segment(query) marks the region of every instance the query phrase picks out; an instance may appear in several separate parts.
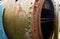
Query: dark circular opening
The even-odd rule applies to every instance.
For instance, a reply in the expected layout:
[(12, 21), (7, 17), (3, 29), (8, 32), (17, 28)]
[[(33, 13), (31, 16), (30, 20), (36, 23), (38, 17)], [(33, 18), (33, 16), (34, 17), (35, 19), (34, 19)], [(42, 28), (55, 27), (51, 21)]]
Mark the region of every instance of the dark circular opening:
[(53, 32), (54, 28), (54, 20), (55, 22), (54, 17), (55, 19), (54, 12), (54, 7), (52, 1), (46, 0), (43, 5), (43, 6), (41, 14), (41, 24), (42, 32), (44, 39), (49, 39), (49, 38)]

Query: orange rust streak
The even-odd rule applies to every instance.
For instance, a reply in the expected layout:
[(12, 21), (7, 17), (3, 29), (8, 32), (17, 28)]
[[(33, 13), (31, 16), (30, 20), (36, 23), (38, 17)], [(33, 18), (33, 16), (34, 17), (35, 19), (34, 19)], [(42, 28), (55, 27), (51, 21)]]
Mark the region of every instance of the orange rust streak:
[(20, 12), (23, 12), (23, 10), (20, 5), (19, 3), (18, 5), (18, 14), (19, 16)]
[(38, 29), (39, 33), (38, 31), (40, 39), (44, 39), (42, 34), (41, 27), (41, 11), (43, 6), (44, 0), (39, 0), (38, 9)]
[[(32, 31), (33, 36), (32, 39), (40, 39), (38, 35), (37, 26), (35, 24), (35, 19), (36, 15), (35, 17), (36, 13), (36, 9), (34, 7), (32, 15), (33, 27), (32, 25), (33, 33)], [(36, 0), (35, 1), (36, 4)], [(35, 5), (35, 4), (34, 4), (34, 5)]]
[[(44, 1), (43, 0), (39, 0), (38, 9), (37, 7), (38, 11), (38, 14), (37, 12), (38, 16), (38, 25), (36, 26), (34, 22), (35, 22), (35, 21), (34, 17), (37, 17), (35, 16), (33, 16), (37, 13), (36, 12), (35, 9), (36, 11), (35, 7), (32, 14), (34, 14), (32, 15), (33, 17), (32, 16), (33, 23), (33, 39), (43, 39), (43, 37), (41, 29), (41, 20), (40, 22), (41, 18), (41, 12)], [(35, 0), (35, 4), (36, 2), (36, 0)], [(37, 27), (38, 27), (38, 28), (37, 29)]]

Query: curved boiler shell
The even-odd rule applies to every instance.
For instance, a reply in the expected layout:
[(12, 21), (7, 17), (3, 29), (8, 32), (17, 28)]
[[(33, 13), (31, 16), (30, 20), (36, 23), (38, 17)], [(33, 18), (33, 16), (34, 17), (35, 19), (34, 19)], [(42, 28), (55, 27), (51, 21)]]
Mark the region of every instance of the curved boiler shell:
[[(44, 2), (44, 0), (21, 0), (19, 3), (19, 1), (15, 3), (16, 2), (13, 3), (9, 2), (8, 4), (4, 3), (5, 7), (5, 11), (3, 17), (4, 15), (4, 21), (3, 19), (4, 24), (4, 28), (9, 39), (45, 39), (44, 35), (43, 31), (44, 33), (41, 23), (42, 23), (41, 18), (41, 14)], [(48, 7), (47, 9), (49, 9)], [(48, 38), (49, 38), (49, 37), (48, 36)]]
[[(4, 18), (4, 26), (6, 33), (8, 37), (8, 39), (31, 39), (31, 33), (30, 35), (32, 25), (31, 22), (31, 13), (29, 13), (33, 11), (34, 1), (36, 0), (31, 1), (33, 0), (25, 0), (25, 3), (24, 1), (20, 1), (22, 2), (20, 3), (17, 2), (12, 4), (10, 1), (7, 5), (5, 4), (4, 4), (6, 8), (5, 7)], [(24, 3), (23, 4), (23, 2), (24, 2)], [(31, 10), (31, 8), (32, 8), (32, 9)]]

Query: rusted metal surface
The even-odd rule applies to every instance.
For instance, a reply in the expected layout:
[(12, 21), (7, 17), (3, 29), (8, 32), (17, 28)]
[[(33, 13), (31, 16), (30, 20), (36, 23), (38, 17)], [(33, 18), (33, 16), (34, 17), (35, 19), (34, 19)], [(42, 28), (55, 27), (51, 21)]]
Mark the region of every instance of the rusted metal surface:
[[(1, 3), (5, 5), (4, 20), (3, 19), (4, 23), (4, 27), (7, 35), (9, 39), (44, 39), (42, 31), (41, 24), (42, 23), (41, 19), (45, 19), (44, 20), (47, 18), (41, 18), (41, 14), (43, 6), (43, 4), (46, 9), (50, 9), (49, 3), (48, 5), (47, 2), (45, 6), (44, 4), (45, 0), (18, 0), (17, 2), (14, 0), (13, 1), (12, 3), (12, 0), (10, 1), (5, 1), (7, 2), (4, 1)], [(49, 19), (49, 18), (48, 17), (48, 19)], [(54, 21), (55, 21), (55, 20), (54, 19)], [(46, 21), (45, 20), (45, 22), (46, 22)], [(49, 39), (50, 39), (50, 38), (49, 37)]]
[(40, 16), (41, 18), (41, 11), (43, 6), (44, 0), (37, 0), (39, 1), (35, 1), (34, 10), (32, 16), (33, 14), (33, 19), (32, 17), (33, 21), (33, 39), (43, 39), (41, 28), (41, 24), (39, 23), (41, 23), (40, 18), (41, 20)]

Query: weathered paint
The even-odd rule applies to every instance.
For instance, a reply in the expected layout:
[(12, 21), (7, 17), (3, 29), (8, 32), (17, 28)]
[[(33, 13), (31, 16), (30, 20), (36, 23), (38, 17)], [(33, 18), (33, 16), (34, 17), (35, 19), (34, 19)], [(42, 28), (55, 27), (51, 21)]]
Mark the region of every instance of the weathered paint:
[[(44, 39), (42, 33), (41, 28), (41, 24), (39, 23), (41, 23), (40, 19), (41, 21), (41, 13), (43, 6), (45, 0), (38, 0), (36, 3), (36, 0), (18, 0), (17, 2), (14, 0), (9, 1), (7, 0), (8, 1), (4, 1), (1, 3), (5, 5), (4, 19), (4, 27), (6, 32), (9, 39)], [(12, 3), (12, 1), (13, 1), (13, 2)], [(49, 7), (48, 6), (48, 8), (49, 8)], [(32, 34), (32, 35), (31, 36), (31, 34)]]
[[(32, 11), (34, 9), (30, 9), (31, 6), (33, 8), (34, 4), (34, 1), (36, 0), (31, 1), (33, 0), (28, 0), (30, 1), (26, 0), (27, 1), (23, 3), (23, 0), (21, 3), (25, 4), (23, 5), (19, 5), (21, 4), (17, 2), (15, 3), (11, 3), (11, 1), (9, 2), (8, 0), (6, 3), (8, 2), (8, 4), (3, 3), (5, 6), (4, 21), (4, 25), (7, 35), (9, 39), (31, 39), (29, 34), (30, 30), (27, 28), (29, 28), (29, 24), (31, 28), (30, 22), (30, 18), (29, 20), (30, 15), (30, 11), (31, 13)], [(29, 30), (26, 32), (25, 28)], [(31, 5), (31, 3), (32, 1), (33, 5)], [(26, 35), (28, 36), (25, 36)]]

